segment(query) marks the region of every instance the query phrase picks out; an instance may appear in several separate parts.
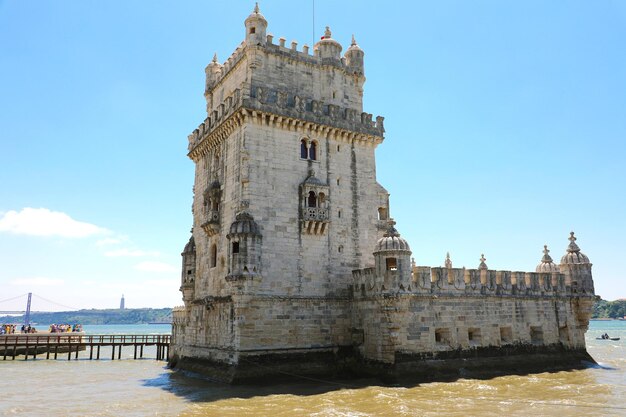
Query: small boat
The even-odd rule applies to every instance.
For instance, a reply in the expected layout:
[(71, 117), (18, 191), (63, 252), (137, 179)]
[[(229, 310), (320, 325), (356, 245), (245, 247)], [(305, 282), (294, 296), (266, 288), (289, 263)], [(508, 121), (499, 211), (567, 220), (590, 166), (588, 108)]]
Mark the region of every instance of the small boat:
[(620, 339), (620, 337), (611, 337), (607, 338), (597, 337), (596, 340), (604, 340), (619, 341)]

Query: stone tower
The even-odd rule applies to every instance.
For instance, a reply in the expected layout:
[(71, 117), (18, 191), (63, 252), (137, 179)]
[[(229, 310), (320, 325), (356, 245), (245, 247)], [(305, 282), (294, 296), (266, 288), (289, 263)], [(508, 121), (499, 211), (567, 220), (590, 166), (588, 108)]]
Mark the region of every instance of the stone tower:
[(244, 20), (245, 39), (223, 64), (215, 56), (206, 68), (205, 94), (207, 117), (189, 137), (188, 155), (195, 164), (192, 236), (182, 252), (181, 292), (184, 305), (174, 309), (170, 365), (230, 382), (290, 375), (327, 376), (342, 371), (370, 376), (459, 377), (470, 371), (539, 371), (581, 367), (581, 360), (594, 361), (585, 350), (585, 336), (595, 297), (590, 262), (577, 245), (572, 232), (566, 254), (557, 267), (544, 246), (544, 256), (534, 272), (491, 270), (482, 254), (477, 269), (454, 268), (448, 255), (444, 267), (419, 266), (412, 258), (408, 242), (400, 236), (389, 216), (389, 194), (376, 181), (375, 149), (383, 140), (383, 118), (363, 112), (364, 53), (353, 38), (345, 54), (328, 27), (320, 41), (311, 48), (280, 38), (276, 44), (258, 7)]
[[(195, 164), (192, 236), (183, 253), (183, 271), (181, 283), (184, 305), (174, 312), (172, 361), (180, 367), (194, 368), (203, 363), (208, 373), (225, 372), (222, 379), (237, 380), (245, 366), (260, 355), (286, 355), (306, 367), (302, 352), (316, 345), (313, 355), (333, 355), (337, 347), (348, 343), (350, 323), (348, 299), (353, 270), (374, 264), (372, 249), (387, 228), (388, 192), (376, 182), (375, 149), (383, 140), (383, 118), (363, 112), (364, 53), (354, 39), (342, 58), (342, 45), (333, 38), (329, 27), (311, 51), (306, 44), (299, 51), (296, 42), (286, 45), (283, 37), (275, 43), (272, 35), (267, 33), (267, 21), (257, 7), (244, 21), (245, 39), (222, 65), (215, 56), (206, 69), (205, 91), (207, 118), (189, 137), (189, 156)], [(402, 264), (402, 272), (411, 270), (409, 265)]]

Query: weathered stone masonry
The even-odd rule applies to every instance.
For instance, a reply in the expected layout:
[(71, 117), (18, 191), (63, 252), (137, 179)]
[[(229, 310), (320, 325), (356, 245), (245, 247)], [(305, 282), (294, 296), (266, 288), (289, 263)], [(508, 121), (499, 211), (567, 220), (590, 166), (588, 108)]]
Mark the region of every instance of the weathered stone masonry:
[(215, 57), (206, 69), (206, 119), (189, 137), (189, 156), (195, 164), (192, 237), (184, 250), (181, 284), (184, 306), (175, 309), (170, 364), (176, 367), (200, 371), (219, 379), (234, 382), (274, 375), (297, 374), (326, 375), (344, 372), (390, 376), (429, 376), (434, 373), (454, 373), (462, 359), (464, 367), (517, 367), (531, 356), (534, 362), (570, 367), (586, 356), (584, 338), (594, 298), (591, 264), (576, 244), (572, 233), (566, 254), (557, 267), (544, 249), (544, 257), (534, 273), (489, 270), (483, 256), (477, 270), (453, 268), (449, 256), (443, 269), (415, 266), (408, 243), (402, 239), (389, 218), (389, 194), (376, 180), (375, 149), (384, 139), (384, 119), (363, 112), (364, 54), (354, 40), (343, 56), (329, 29), (310, 54), (307, 44), (299, 52), (296, 41), (287, 46), (283, 37), (275, 45), (273, 36), (266, 33), (267, 22), (257, 9), (245, 20), (246, 38), (223, 65)]

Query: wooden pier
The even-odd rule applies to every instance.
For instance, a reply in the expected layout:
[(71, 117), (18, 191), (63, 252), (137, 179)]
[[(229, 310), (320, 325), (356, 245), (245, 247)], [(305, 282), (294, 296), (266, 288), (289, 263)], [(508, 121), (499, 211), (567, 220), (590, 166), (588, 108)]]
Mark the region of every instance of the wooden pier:
[(78, 352), (89, 350), (89, 360), (100, 359), (101, 347), (111, 347), (111, 360), (121, 359), (123, 347), (133, 346), (134, 352), (133, 359), (143, 358), (145, 346), (156, 346), (156, 360), (168, 360), (171, 335), (86, 335), (82, 333), (52, 333), (34, 334), (22, 334), (0, 335), (0, 356), (4, 360), (15, 360), (17, 356), (24, 356), (24, 360), (36, 359), (38, 355), (46, 355), (45, 359), (56, 359), (67, 355), (67, 360), (71, 360), (73, 355), (74, 359), (78, 359)]

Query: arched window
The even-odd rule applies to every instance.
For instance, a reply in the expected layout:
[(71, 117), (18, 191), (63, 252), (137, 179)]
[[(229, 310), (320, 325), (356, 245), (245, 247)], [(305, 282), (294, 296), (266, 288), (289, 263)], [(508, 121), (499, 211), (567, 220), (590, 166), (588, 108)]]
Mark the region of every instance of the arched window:
[(325, 199), (325, 194), (320, 192), (318, 200), (319, 204), (320, 207), (324, 207)]
[(379, 207), (378, 210), (378, 220), (387, 220), (388, 216), (386, 207)]
[(309, 152), (309, 159), (312, 160), (317, 160), (317, 143), (314, 141), (312, 141), (310, 145)]
[(386, 258), (386, 269), (392, 271), (398, 270), (397, 269), (397, 259), (392, 257), (388, 258)]
[(317, 207), (317, 198), (314, 191), (310, 191), (308, 197), (307, 202), (307, 206), (310, 207)]
[(212, 202), (211, 207), (212, 205), (212, 210), (217, 211), (219, 210), (219, 201), (215, 198), (214, 198), (210, 201)]
[(307, 141), (304, 139), (302, 139), (301, 142), (300, 150), (301, 154), (301, 159), (307, 159), (308, 157), (308, 150)]
[(210, 262), (211, 268), (212, 268), (216, 267), (217, 263), (217, 248), (216, 244), (213, 244), (211, 247), (211, 255)]
[(239, 252), (239, 241), (238, 243), (237, 241), (232, 243), (232, 253), (234, 254), (238, 254)]

